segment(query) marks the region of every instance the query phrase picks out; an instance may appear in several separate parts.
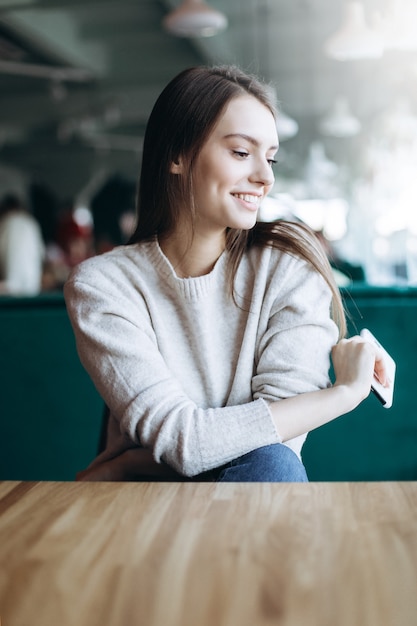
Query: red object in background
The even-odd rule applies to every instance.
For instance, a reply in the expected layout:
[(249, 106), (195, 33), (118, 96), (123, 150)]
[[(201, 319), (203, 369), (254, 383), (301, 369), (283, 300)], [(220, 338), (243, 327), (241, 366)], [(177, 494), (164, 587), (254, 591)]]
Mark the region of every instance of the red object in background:
[(75, 219), (73, 212), (68, 212), (63, 215), (59, 221), (56, 240), (58, 244), (65, 254), (67, 264), (71, 267), (76, 265), (80, 262), (93, 255), (93, 230), (91, 226), (78, 223)]

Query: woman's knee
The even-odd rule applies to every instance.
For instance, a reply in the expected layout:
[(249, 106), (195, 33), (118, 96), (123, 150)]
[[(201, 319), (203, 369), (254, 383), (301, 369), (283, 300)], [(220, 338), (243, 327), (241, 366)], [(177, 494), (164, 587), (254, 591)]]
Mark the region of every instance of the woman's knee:
[(272, 444), (272, 445), (261, 447), (231, 462), (227, 467), (223, 469), (218, 478), (219, 482), (308, 482), (308, 480), (304, 466), (300, 459), (294, 451), (284, 444)]

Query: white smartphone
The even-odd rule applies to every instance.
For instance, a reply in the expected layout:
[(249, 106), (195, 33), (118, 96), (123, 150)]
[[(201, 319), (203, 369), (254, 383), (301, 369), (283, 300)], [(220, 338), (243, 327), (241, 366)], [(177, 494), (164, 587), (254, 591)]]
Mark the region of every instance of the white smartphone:
[(384, 362), (387, 374), (387, 377), (390, 382), (388, 387), (384, 387), (379, 381), (376, 375), (374, 375), (374, 379), (371, 388), (372, 391), (384, 407), (385, 408), (389, 408), (392, 406), (395, 377), (396, 367), (396, 363), (386, 350), (369, 330), (365, 328), (360, 332), (360, 336), (378, 346), (382, 350), (384, 358)]

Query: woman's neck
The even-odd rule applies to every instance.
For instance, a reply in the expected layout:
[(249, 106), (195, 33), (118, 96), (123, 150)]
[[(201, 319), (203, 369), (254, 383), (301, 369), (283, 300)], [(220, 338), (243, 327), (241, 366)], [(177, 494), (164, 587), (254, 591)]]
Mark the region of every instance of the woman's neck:
[(160, 238), (159, 242), (161, 249), (172, 265), (178, 277), (183, 278), (203, 276), (209, 273), (213, 268), (216, 262), (223, 252), (225, 248), (225, 232), (219, 236), (203, 237), (196, 233), (190, 239), (182, 233), (175, 233)]

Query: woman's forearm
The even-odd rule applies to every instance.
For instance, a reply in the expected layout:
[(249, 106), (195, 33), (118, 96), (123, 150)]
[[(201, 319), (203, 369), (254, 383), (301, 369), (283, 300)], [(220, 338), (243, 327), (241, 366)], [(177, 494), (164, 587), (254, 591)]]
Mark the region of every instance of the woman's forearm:
[(389, 382), (386, 378), (386, 373), (382, 352), (369, 342), (360, 337), (355, 336), (350, 339), (342, 339), (332, 350), (332, 357), (336, 378), (336, 382), (332, 387), (302, 394), (271, 403), (270, 409), (278, 431), (283, 441), (286, 441), (323, 425), (332, 420), (353, 410), (357, 405), (369, 395), (375, 371), (382, 383), (388, 386)]
[(355, 400), (350, 388), (343, 385), (335, 385), (335, 386), (312, 392), (302, 394), (279, 401), (272, 402), (269, 407), (279, 433), (283, 442), (315, 429), (352, 410), (356, 407), (360, 400)]

